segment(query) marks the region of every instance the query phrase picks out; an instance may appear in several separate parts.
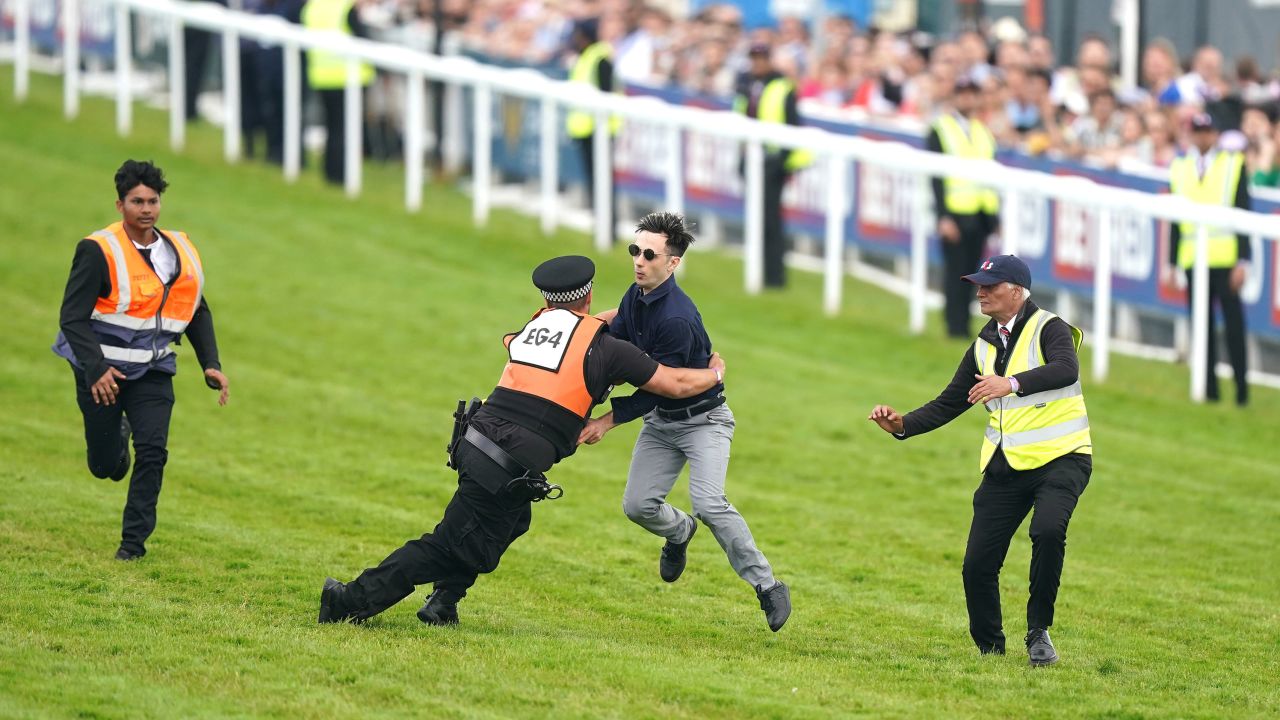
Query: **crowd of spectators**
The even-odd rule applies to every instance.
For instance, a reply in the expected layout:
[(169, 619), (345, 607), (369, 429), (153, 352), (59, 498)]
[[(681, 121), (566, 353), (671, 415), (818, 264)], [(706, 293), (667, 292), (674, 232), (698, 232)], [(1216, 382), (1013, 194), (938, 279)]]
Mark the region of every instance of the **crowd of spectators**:
[(815, 28), (796, 18), (783, 18), (773, 28), (745, 28), (740, 10), (731, 5), (711, 5), (688, 17), (676, 15), (659, 0), (409, 0), (360, 0), (371, 13), (390, 21), (430, 17), (439, 1), (448, 25), (468, 50), (523, 63), (568, 65), (567, 37), (575, 19), (598, 17), (601, 38), (613, 44), (616, 76), (626, 83), (673, 87), (722, 98), (732, 95), (737, 77), (748, 67), (747, 49), (761, 43), (772, 48), (774, 67), (797, 83), (802, 112), (829, 117), (881, 120), (919, 127), (945, 106), (956, 79), (966, 75), (981, 85), (982, 116), (1002, 146), (1037, 155), (1078, 159), (1108, 167), (1167, 166), (1187, 140), (1189, 117), (1207, 109), (1224, 128), (1223, 145), (1246, 152), (1255, 185), (1280, 185), (1280, 123), (1280, 82), (1264, 76), (1253, 57), (1241, 55), (1228, 64), (1219, 49), (1205, 46), (1183, 57), (1168, 40), (1156, 39), (1142, 48), (1139, 83), (1131, 87), (1120, 81), (1115, 50), (1102, 37), (1088, 36), (1065, 58), (1045, 36), (1028, 33), (1011, 17), (948, 37), (931, 37), (921, 33), (894, 33), (859, 27), (848, 17), (830, 16)]

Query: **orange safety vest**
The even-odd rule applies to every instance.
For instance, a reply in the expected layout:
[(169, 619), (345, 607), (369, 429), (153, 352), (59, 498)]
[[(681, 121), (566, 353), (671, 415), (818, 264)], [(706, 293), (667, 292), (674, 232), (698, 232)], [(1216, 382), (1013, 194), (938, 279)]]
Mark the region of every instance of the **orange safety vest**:
[(600, 318), (563, 309), (543, 308), (518, 332), (504, 336), (503, 342), (508, 351), (509, 361), (503, 371), (498, 387), (549, 401), (585, 419), (597, 401), (588, 390), (585, 373), (585, 364), (589, 349), (607, 325)]

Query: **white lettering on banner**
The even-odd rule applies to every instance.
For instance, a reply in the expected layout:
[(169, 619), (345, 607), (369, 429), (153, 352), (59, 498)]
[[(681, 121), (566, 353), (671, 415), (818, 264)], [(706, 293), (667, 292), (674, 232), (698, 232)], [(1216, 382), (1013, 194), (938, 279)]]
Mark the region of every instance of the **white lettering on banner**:
[(785, 209), (809, 213), (826, 214), (826, 173), (825, 162), (820, 162), (796, 172), (784, 188), (783, 205)]
[(1017, 253), (1020, 257), (1035, 259), (1043, 258), (1047, 250), (1048, 238), (1048, 202), (1043, 198), (1020, 192), (1018, 196), (1016, 239)]
[(910, 232), (913, 212), (912, 193), (914, 178), (909, 174), (866, 163), (859, 163), (858, 202), (858, 219), (861, 224), (874, 226), (881, 229)]
[[(1057, 202), (1055, 220), (1056, 229), (1053, 256), (1055, 274), (1065, 279), (1083, 280), (1092, 276), (1097, 250), (1097, 238), (1100, 219), (1098, 213), (1073, 203)], [(1154, 256), (1155, 245), (1152, 241), (1152, 220), (1130, 213), (1113, 213), (1111, 217), (1111, 258), (1113, 275), (1130, 280), (1146, 281), (1155, 270)]]
[(665, 163), (667, 155), (666, 129), (658, 124), (633, 121), (627, 121), (618, 137), (615, 156), (616, 170), (661, 181), (665, 178)]
[(686, 152), (687, 186), (740, 197), (743, 192), (743, 180), (738, 173), (739, 144), (736, 140), (719, 138), (704, 134), (691, 132), (686, 135), (685, 148)]

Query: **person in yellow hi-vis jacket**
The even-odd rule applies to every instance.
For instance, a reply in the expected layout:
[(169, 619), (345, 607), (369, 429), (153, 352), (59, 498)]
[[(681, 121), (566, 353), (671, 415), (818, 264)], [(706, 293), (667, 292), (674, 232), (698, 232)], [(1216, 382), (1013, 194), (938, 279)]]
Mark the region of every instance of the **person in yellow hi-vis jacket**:
[[(1219, 400), (1219, 389), (1215, 370), (1217, 363), (1214, 302), (1220, 305), (1225, 323), (1226, 342), (1236, 384), (1236, 402), (1243, 408), (1248, 402), (1246, 329), (1244, 312), (1239, 293), (1246, 279), (1247, 266), (1251, 260), (1251, 243), (1247, 236), (1219, 228), (1208, 228), (1209, 299), (1210, 303), (1207, 357), (1206, 398), (1211, 401)], [(1243, 153), (1216, 149), (1219, 134), (1214, 120), (1209, 114), (1201, 113), (1191, 118), (1192, 144), (1186, 153), (1175, 159), (1170, 168), (1170, 191), (1192, 202), (1250, 209), (1250, 199)], [(1186, 272), (1189, 307), (1194, 307), (1192, 274), (1199, 226), (1195, 223), (1184, 222), (1170, 224), (1170, 261)]]
[[(932, 187), (944, 262), (944, 314), (948, 336), (962, 340), (971, 337), (970, 312), (971, 295), (961, 276), (974, 271), (983, 254), (988, 237), (999, 230), (999, 198), (994, 191), (961, 178), (951, 177), (933, 177)], [(964, 75), (955, 84), (951, 102), (952, 110), (939, 115), (932, 124), (926, 143), (927, 150), (972, 159), (994, 159), (996, 146), (993, 135), (976, 114), (981, 105), (978, 84)]]
[[(318, 95), (322, 102), (326, 135), (324, 158), (324, 171), (327, 182), (342, 185), (345, 181), (345, 90), (347, 71), (347, 61), (339, 55), (318, 50), (308, 50), (307, 55), (307, 74), (309, 85)], [(301, 14), (301, 24), (308, 29), (329, 31), (368, 38), (368, 33), (360, 19), (355, 0), (307, 0)], [(359, 66), (359, 79), (362, 87), (367, 87), (372, 83), (375, 73), (373, 66), (361, 62)]]
[[(811, 164), (813, 159), (811, 152), (766, 145), (763, 183), (764, 247), (764, 284), (768, 287), (783, 287), (786, 281), (784, 262), (787, 243), (782, 212), (782, 195), (785, 185), (791, 174)], [(735, 111), (767, 123), (800, 125), (794, 83), (776, 70), (772, 63), (769, 45), (757, 44), (749, 48), (750, 70), (740, 78), (734, 105)]]
[[(605, 92), (615, 91), (612, 56), (613, 48), (609, 42), (600, 40), (599, 20), (591, 18), (575, 22), (570, 39), (571, 49), (578, 54), (569, 75), (569, 82), (589, 84)], [(594, 148), (595, 114), (589, 111), (573, 109), (566, 114), (566, 132), (578, 147), (583, 163), (588, 207), (594, 209)], [(609, 128), (611, 136), (616, 135), (620, 127), (620, 118), (615, 116), (610, 118)]]
[(1089, 423), (1079, 377), (1078, 349), (1082, 340), (1081, 331), (1030, 301), (1031, 276), (1026, 264), (1013, 255), (995, 256), (963, 280), (978, 285), (977, 294), (982, 313), (991, 317), (972, 346), (968, 347), (952, 380), (935, 400), (903, 416), (887, 405), (876, 405), (868, 418), (899, 439), (922, 435), (955, 419), (972, 405), (982, 403), (990, 414), (978, 461), (982, 480), (973, 498), (973, 516), (962, 571), (972, 638), (982, 653), (1005, 653), (999, 592), (999, 576), (1012, 536), (1031, 509), (1030, 535), (1032, 543), (1026, 643), (1031, 666), (1051, 665), (1059, 660), (1049, 637), (1064, 559), (1068, 523), (1092, 473), (1092, 449)]

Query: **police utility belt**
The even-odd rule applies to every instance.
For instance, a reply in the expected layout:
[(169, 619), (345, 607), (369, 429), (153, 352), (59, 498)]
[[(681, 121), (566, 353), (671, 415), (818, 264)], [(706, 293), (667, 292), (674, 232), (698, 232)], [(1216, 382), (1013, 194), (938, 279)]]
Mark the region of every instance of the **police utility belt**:
[(722, 405), (727, 401), (722, 392), (714, 397), (703, 400), (690, 406), (670, 409), (660, 407), (656, 408), (656, 414), (664, 420), (675, 421), (688, 420)]
[(454, 415), (454, 429), (449, 446), (447, 466), (458, 470), (457, 453), (460, 443), (464, 441), (482, 453), (501, 468), (511, 478), (503, 488), (487, 487), (495, 494), (503, 490), (516, 496), (526, 496), (532, 502), (557, 499), (563, 495), (562, 487), (548, 482), (544, 474), (531, 471), (525, 467), (501, 447), (470, 425), (471, 420), (483, 403), (478, 397), (468, 402), (460, 400)]

